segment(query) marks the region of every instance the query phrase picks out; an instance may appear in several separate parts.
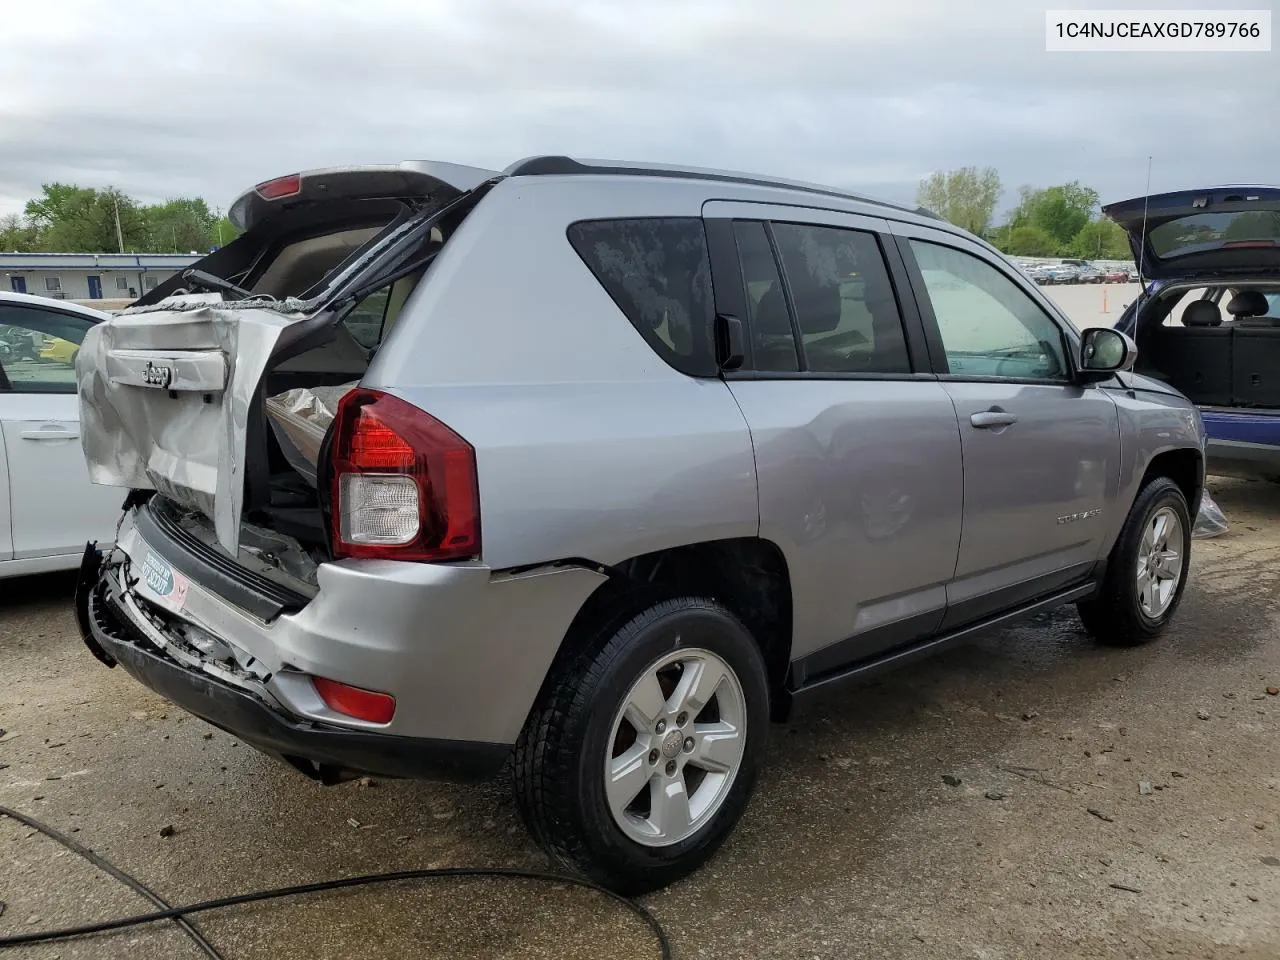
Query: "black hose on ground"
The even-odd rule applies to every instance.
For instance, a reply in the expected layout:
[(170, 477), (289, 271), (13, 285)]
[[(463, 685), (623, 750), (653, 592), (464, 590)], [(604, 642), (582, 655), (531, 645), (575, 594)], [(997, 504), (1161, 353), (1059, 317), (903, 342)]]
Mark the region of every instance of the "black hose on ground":
[(161, 908), (154, 912), (73, 927), (0, 937), (0, 949), (79, 937), (142, 925), (163, 920), (174, 920), (207, 957), (217, 960), (226, 960), (185, 917), (189, 915), (250, 903), (340, 889), (414, 880), (501, 878), (571, 885), (594, 891), (615, 901), (643, 921), (649, 928), (658, 944), (661, 960), (671, 960), (672, 954), (669, 938), (656, 917), (644, 906), (589, 880), (542, 871), (507, 868), (441, 868), (394, 871), (246, 893), (174, 907), (144, 884), (81, 844), (30, 816), (0, 805), (0, 814), (38, 831), (66, 847)]
[[(148, 900), (162, 910), (171, 910), (173, 906), (140, 881), (66, 835), (42, 823), (27, 815), (0, 805), (0, 813), (33, 829), (56, 841)], [(183, 917), (173, 918), (177, 924), (205, 955), (214, 960), (225, 960), (219, 952), (208, 942), (197, 928)], [(0, 940), (0, 948), (6, 945)]]

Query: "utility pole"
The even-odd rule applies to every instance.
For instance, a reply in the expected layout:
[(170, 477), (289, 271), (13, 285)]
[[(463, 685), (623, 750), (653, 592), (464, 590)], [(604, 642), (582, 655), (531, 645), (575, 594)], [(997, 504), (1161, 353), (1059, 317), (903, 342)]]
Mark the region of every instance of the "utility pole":
[(115, 214), (115, 222), (119, 251), (122, 255), (125, 252), (119, 211), (118, 195), (113, 193), (113, 198)]

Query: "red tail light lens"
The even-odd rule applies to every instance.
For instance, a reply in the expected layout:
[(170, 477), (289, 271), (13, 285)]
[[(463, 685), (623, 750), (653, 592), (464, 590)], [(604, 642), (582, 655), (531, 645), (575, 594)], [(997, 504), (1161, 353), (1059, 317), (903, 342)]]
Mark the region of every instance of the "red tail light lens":
[(265, 200), (275, 200), (297, 195), (301, 192), (301, 174), (295, 174), (274, 179), (257, 185), (254, 190)]
[(328, 707), (338, 713), (369, 722), (383, 724), (389, 723), (394, 715), (396, 704), (394, 697), (387, 694), (351, 686), (340, 682), (318, 677), (312, 677), (312, 684), (321, 698)]
[(338, 556), (427, 561), (461, 560), (477, 556), (480, 550), (479, 499), (475, 452), (471, 445), (444, 424), (409, 403), (379, 391), (356, 389), (344, 396), (335, 417), (332, 450), (331, 516), (333, 553)]

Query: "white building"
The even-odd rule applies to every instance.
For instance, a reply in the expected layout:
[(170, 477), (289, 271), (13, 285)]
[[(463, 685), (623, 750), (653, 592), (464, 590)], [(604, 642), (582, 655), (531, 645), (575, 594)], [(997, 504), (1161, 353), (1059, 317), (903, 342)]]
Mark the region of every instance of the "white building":
[(55, 298), (90, 302), (98, 300), (134, 300), (200, 259), (199, 255), (164, 254), (60, 253), (0, 253), (0, 289)]

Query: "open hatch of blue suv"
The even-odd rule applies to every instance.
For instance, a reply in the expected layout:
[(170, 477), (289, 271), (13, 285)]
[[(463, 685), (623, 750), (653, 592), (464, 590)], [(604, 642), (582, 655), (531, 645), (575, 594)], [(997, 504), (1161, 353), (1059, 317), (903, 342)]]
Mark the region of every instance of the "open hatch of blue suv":
[(1126, 230), (1147, 287), (1119, 320), (1116, 328), (1134, 338), (1139, 348), (1138, 371), (1172, 384), (1200, 407), (1208, 438), (1208, 468), (1218, 474), (1280, 481), (1280, 187), (1228, 186), (1135, 198), (1103, 207), (1103, 212)]

